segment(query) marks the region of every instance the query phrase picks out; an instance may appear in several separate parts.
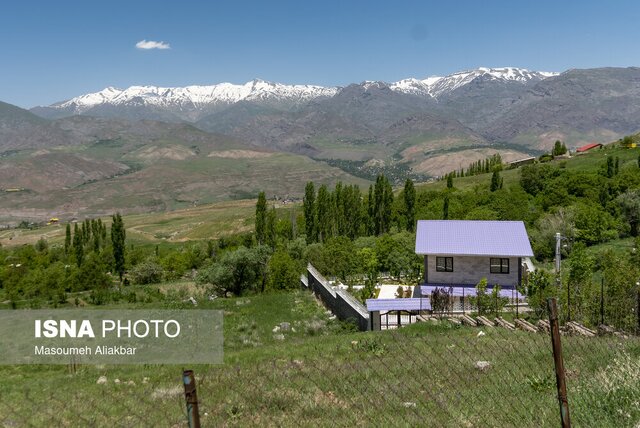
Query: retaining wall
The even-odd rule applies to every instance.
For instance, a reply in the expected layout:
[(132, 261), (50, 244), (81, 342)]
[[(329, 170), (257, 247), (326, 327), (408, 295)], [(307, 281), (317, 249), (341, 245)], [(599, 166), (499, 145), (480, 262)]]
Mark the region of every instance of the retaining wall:
[(310, 264), (307, 266), (307, 284), (301, 279), (301, 285), (310, 289), (314, 294), (320, 298), (328, 309), (339, 319), (344, 321), (349, 320), (353, 320), (361, 331), (370, 330), (370, 323), (369, 314), (364, 306), (346, 290), (334, 289), (322, 275)]

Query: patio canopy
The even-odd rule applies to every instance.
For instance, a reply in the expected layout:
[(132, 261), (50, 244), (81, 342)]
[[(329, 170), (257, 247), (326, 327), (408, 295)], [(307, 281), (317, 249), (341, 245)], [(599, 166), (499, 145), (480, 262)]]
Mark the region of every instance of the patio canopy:
[(367, 299), (366, 302), (367, 309), (369, 312), (376, 311), (410, 311), (431, 310), (430, 298), (424, 297), (422, 298), (406, 298), (384, 299)]

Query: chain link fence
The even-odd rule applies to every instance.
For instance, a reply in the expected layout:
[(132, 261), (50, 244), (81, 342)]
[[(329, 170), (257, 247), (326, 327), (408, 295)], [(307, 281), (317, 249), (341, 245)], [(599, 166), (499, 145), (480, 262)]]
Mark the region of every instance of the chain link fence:
[[(251, 426), (431, 426), (456, 427), (516, 426), (555, 427), (561, 423), (551, 336), (545, 321), (536, 326), (511, 319), (504, 319), (501, 325), (468, 325), (447, 319), (433, 318), (397, 329), (378, 332), (336, 334), (298, 343), (249, 350), (241, 356), (230, 355), (224, 365), (193, 367), (197, 399), (190, 393), (186, 400), (181, 367), (172, 366), (87, 366), (73, 367), (25, 366), (6, 368), (0, 391), (0, 427), (36, 426), (85, 427), (177, 427), (188, 426), (187, 401), (197, 402), (197, 413), (202, 427)], [(640, 424), (640, 340), (636, 335), (603, 329), (600, 333), (575, 325), (564, 325), (560, 329), (569, 408), (573, 426), (631, 427)]]

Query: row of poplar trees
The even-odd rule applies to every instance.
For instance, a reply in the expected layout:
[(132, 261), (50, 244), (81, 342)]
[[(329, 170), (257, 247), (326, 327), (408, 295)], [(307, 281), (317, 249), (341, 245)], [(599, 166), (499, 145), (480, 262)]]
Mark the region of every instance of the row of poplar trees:
[[(307, 243), (324, 242), (328, 239), (335, 236), (344, 236), (354, 239), (359, 236), (378, 236), (390, 231), (392, 224), (392, 208), (394, 204), (394, 196), (391, 184), (384, 175), (378, 175), (375, 184), (370, 185), (367, 195), (363, 195), (358, 185), (348, 185), (338, 182), (332, 191), (326, 184), (321, 185), (316, 192), (314, 182), (307, 182), (303, 202), (303, 210), (305, 222), (305, 231)], [(415, 204), (416, 194), (412, 180), (407, 179), (403, 194), (405, 226), (407, 230), (413, 231), (415, 224)]]
[[(65, 243), (64, 247), (65, 255), (74, 259), (78, 267), (82, 266), (86, 253), (91, 251), (98, 253), (107, 246), (107, 229), (106, 224), (99, 219), (86, 219), (80, 225), (75, 222), (72, 235), (71, 224), (66, 225)], [(118, 213), (112, 216), (111, 234), (110, 232), (111, 243), (114, 259), (114, 270), (119, 276), (121, 281), (125, 271), (125, 241), (126, 235), (123, 220), (121, 215)]]

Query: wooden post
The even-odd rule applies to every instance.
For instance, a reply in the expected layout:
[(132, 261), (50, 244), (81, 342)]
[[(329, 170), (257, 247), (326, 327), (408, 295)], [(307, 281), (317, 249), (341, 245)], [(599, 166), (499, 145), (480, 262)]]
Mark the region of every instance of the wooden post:
[(571, 425), (570, 420), (569, 409), (566, 386), (565, 373), (562, 354), (561, 343), (559, 328), (557, 308), (557, 303), (555, 298), (550, 298), (548, 301), (549, 318), (551, 334), (554, 361), (559, 404), (560, 408), (561, 424), (562, 428), (569, 428)]
[(188, 424), (189, 428), (201, 428), (200, 422), (195, 378), (193, 370), (183, 370), (183, 380), (187, 410)]

